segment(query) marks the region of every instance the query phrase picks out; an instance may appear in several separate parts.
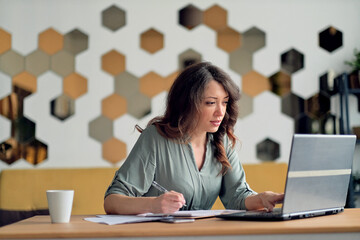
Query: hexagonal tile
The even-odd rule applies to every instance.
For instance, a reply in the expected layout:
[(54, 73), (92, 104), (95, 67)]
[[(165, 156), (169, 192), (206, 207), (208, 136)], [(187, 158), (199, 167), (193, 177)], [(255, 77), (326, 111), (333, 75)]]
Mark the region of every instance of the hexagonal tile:
[(179, 24), (190, 30), (191, 30), (202, 23), (203, 19), (203, 14), (201, 10), (194, 6), (195, 5), (190, 4), (183, 8), (179, 11)]
[(87, 92), (87, 79), (81, 75), (77, 73), (73, 73), (64, 78), (63, 83), (63, 92), (68, 96), (73, 99), (75, 99), (81, 96)]
[(41, 163), (45, 160), (47, 159), (47, 145), (36, 139), (34, 139), (34, 140), (23, 146), (22, 153), (22, 158), (23, 158), (28, 162), (33, 165), (36, 165)]
[(102, 56), (102, 69), (112, 75), (115, 76), (125, 71), (125, 56), (115, 50), (111, 50), (111, 51), (107, 53)]
[(151, 111), (151, 98), (148, 97), (138, 92), (134, 95), (130, 97), (127, 99), (128, 103), (128, 114), (138, 119), (140, 119), (144, 117), (150, 113)]
[(332, 52), (337, 49), (343, 45), (343, 39), (342, 32), (336, 29), (335, 27), (331, 26), (326, 29), (320, 32), (319, 35), (319, 46), (324, 49), (328, 51), (328, 52)]
[(125, 71), (114, 78), (114, 93), (115, 93), (126, 98), (127, 98), (135, 94), (139, 91), (139, 79), (135, 76), (130, 73)]
[(0, 29), (0, 54), (2, 54), (7, 51), (11, 49), (11, 34), (7, 32), (1, 28)]
[(113, 94), (109, 96), (102, 100), (102, 114), (112, 120), (114, 120), (127, 112), (127, 103), (126, 99), (116, 94)]
[(203, 14), (203, 20), (204, 24), (216, 31), (227, 27), (227, 10), (223, 8), (216, 4), (215, 5), (207, 9)]
[(25, 58), (25, 70), (34, 75), (34, 76), (38, 76), (47, 71), (50, 69), (50, 56), (42, 51), (42, 50), (37, 49), (39, 50), (36, 50), (27, 56)]
[(13, 85), (32, 93), (36, 92), (37, 88), (37, 81), (36, 77), (27, 72), (23, 72), (13, 77), (13, 82), (12, 80)]
[(74, 115), (75, 111), (75, 101), (66, 95), (62, 94), (54, 99), (50, 102), (51, 115), (60, 120), (63, 121), (70, 117), (70, 116)]
[(282, 71), (280, 71), (276, 73), (269, 77), (270, 85), (271, 83), (271, 91), (274, 93), (279, 96), (283, 96), (288, 94), (291, 90), (291, 76), (286, 73)]
[(8, 50), (8, 51), (1, 55), (0, 56), (0, 70), (12, 77), (13, 76), (17, 74), (18, 74), (24, 70), (24, 57), (12, 50)]
[(108, 118), (104, 116), (100, 116), (96, 118), (89, 123), (89, 136), (98, 141), (102, 143), (112, 138), (113, 136), (113, 122)]
[(150, 72), (139, 79), (140, 87), (140, 92), (151, 98), (163, 91), (165, 90), (164, 85), (164, 81), (162, 77), (154, 72)]
[(227, 28), (223, 28), (217, 31), (217, 46), (221, 49), (227, 52), (227, 53), (231, 53), (232, 52), (241, 46), (241, 37), (240, 33), (233, 29), (229, 27), (225, 27)]
[(253, 53), (262, 48), (265, 47), (265, 40), (266, 36), (265, 32), (264, 32), (256, 27), (253, 27), (251, 28), (242, 34), (242, 48), (251, 53)]
[(314, 118), (317, 119), (321, 118), (321, 117), (330, 112), (330, 98), (322, 93), (318, 93), (305, 101), (305, 113), (309, 116)]
[(328, 113), (324, 115), (319, 119), (320, 123), (320, 132), (318, 133), (325, 134), (336, 134), (337, 132), (337, 126), (338, 122), (337, 117), (329, 113)]
[(13, 121), (21, 116), (22, 116), (22, 101), (18, 96), (16, 93), (12, 92), (11, 94), (6, 97), (2, 99), (0, 99), (0, 115), (1, 115), (9, 119), (9, 120), (13, 120)]
[(126, 158), (127, 151), (126, 150), (126, 144), (123, 142), (115, 138), (111, 138), (102, 144), (102, 154), (103, 158), (111, 163), (115, 164)]
[(13, 124), (12, 127), (13, 132), (12, 134), (15, 140), (21, 144), (28, 143), (35, 139), (35, 123), (25, 117), (22, 116), (22, 117), (15, 119), (16, 120), (11, 123)]
[(0, 92), (0, 100), (10, 94), (12, 90), (11, 89), (11, 81), (12, 83), (11, 77), (1, 72), (0, 73), (0, 87), (1, 85)]
[(250, 71), (250, 72), (244, 75), (242, 79), (242, 86), (243, 92), (249, 95), (249, 96), (254, 97), (261, 93), (265, 91), (271, 90), (271, 85), (270, 87), (269, 79), (255, 71)]
[(262, 161), (274, 161), (278, 158), (280, 157), (280, 144), (272, 140), (273, 139), (266, 138), (266, 139), (256, 145), (256, 148), (257, 158), (261, 160)]
[(229, 54), (229, 68), (241, 75), (243, 75), (251, 71), (253, 68), (252, 61), (253, 63), (253, 54), (245, 49), (243, 48), (239, 48)]
[(304, 134), (307, 133), (315, 133), (313, 130), (313, 122), (315, 122), (315, 120), (308, 116), (304, 113), (303, 113), (298, 116), (297, 116), (295, 120), (294, 133)]
[(68, 52), (74, 55), (76, 55), (81, 52), (86, 51), (84, 50), (88, 49), (88, 36), (84, 33), (77, 29), (75, 29), (65, 35), (64, 38), (64, 45), (63, 49)]
[(282, 113), (286, 114), (286, 115), (295, 119), (298, 116), (304, 113), (304, 99), (290, 92), (281, 99), (281, 109)]
[(65, 51), (60, 51), (52, 56), (51, 59), (51, 69), (56, 73), (63, 77), (65, 77), (70, 74), (74, 72), (75, 68), (75, 60), (73, 55)]
[(291, 50), (284, 52), (286, 53), (281, 54), (281, 70), (282, 70), (289, 74), (295, 73), (297, 71), (303, 68), (304, 66), (304, 55), (300, 52), (295, 49), (291, 49)]
[(239, 114), (238, 118), (242, 119), (249, 115), (253, 112), (253, 98), (249, 96), (245, 93), (242, 93), (241, 96), (239, 103)]
[[(0, 130), (1, 128), (0, 135), (0, 142), (2, 142), (7, 139), (11, 136), (11, 121), (0, 114)], [(0, 152), (1, 150), (1, 144), (0, 146)], [(0, 110), (1, 108), (1, 103), (0, 104)], [(0, 112), (1, 114), (1, 109)], [(1, 98), (0, 100), (1, 101)]]
[(0, 144), (0, 150), (1, 148), (0, 155), (0, 160), (10, 165), (20, 159), (21, 159), (21, 145), (13, 138), (11, 138), (1, 143)]
[(63, 40), (63, 35), (59, 33), (55, 30), (52, 28), (50, 28), (39, 34), (39, 49), (43, 50), (46, 53), (50, 55), (52, 55), (58, 52), (63, 49), (64, 39)]
[(164, 37), (162, 33), (152, 28), (144, 32), (140, 35), (140, 44), (141, 48), (153, 54), (160, 50), (164, 47)]
[(125, 26), (126, 22), (126, 12), (123, 10), (114, 5), (113, 5), (108, 8), (102, 11), (102, 25), (107, 28), (113, 31), (115, 31), (121, 28), (121, 27)]
[(330, 71), (323, 74), (319, 77), (319, 88), (321, 92), (328, 95), (328, 96), (332, 96), (338, 93), (340, 89), (340, 80), (342, 77), (342, 75), (335, 77), (335, 73), (331, 71)]
[(196, 51), (192, 49), (189, 49), (180, 54), (178, 58), (179, 64), (178, 66), (179, 70), (182, 70), (188, 66), (192, 65), (192, 64), (201, 62), (202, 60), (202, 58), (201, 54)]

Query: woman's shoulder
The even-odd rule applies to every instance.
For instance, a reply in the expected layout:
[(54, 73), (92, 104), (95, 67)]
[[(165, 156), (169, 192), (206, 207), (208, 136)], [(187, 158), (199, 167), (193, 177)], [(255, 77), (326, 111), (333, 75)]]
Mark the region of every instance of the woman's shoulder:
[(145, 137), (155, 139), (164, 139), (164, 138), (159, 132), (156, 126), (154, 125), (148, 125), (143, 131), (141, 134), (142, 135)]

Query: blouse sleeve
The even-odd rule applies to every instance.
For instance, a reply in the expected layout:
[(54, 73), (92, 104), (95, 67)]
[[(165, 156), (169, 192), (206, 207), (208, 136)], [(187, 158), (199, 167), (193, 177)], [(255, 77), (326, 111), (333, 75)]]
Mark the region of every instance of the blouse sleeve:
[(226, 136), (224, 143), (228, 158), (232, 168), (228, 170), (226, 174), (223, 177), (221, 189), (220, 194), (220, 198), (224, 205), (228, 209), (241, 209), (246, 210), (245, 204), (245, 200), (248, 195), (256, 194), (248, 185), (246, 181), (245, 174), (244, 170), (241, 164), (237, 153), (235, 149), (230, 147), (229, 140)]
[(156, 131), (155, 127), (149, 127), (142, 132), (140, 136), (123, 165), (118, 169), (112, 181), (105, 194), (105, 197), (111, 194), (120, 194), (135, 197), (142, 196), (147, 193), (151, 185), (154, 175), (156, 165), (155, 156), (154, 158), (155, 144), (154, 140), (152, 137), (152, 131)]

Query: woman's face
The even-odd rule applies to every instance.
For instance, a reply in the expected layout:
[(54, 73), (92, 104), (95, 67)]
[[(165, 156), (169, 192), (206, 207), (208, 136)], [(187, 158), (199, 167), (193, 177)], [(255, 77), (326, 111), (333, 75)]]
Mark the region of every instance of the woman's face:
[(227, 93), (224, 89), (222, 85), (214, 80), (213, 80), (208, 83), (205, 89), (201, 104), (198, 124), (196, 128), (196, 134), (201, 134), (209, 132), (213, 133), (217, 131), (225, 115), (226, 111), (227, 104), (229, 99), (229, 97)]

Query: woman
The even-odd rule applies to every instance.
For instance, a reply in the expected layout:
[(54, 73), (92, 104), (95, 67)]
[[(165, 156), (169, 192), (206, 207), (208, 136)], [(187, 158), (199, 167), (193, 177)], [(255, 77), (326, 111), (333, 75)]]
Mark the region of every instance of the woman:
[[(225, 72), (210, 63), (203, 62), (187, 67), (177, 78), (170, 89), (167, 99), (167, 107), (164, 115), (152, 119), (148, 124), (147, 128), (143, 131), (124, 164), (116, 173), (114, 178), (105, 195), (104, 207), (107, 214), (136, 214), (148, 212), (159, 213), (171, 213), (180, 209), (189, 210), (211, 209), (218, 195), (226, 208), (231, 209), (245, 209), (249, 210), (262, 209), (272, 210), (276, 203), (283, 199), (283, 195), (271, 192), (256, 193), (249, 188), (245, 179), (245, 174), (235, 150), (236, 138), (234, 134), (234, 128), (238, 115), (238, 109), (237, 102), (240, 96), (239, 89)], [(167, 189), (172, 190), (164, 194), (151, 185), (154, 180)]]

